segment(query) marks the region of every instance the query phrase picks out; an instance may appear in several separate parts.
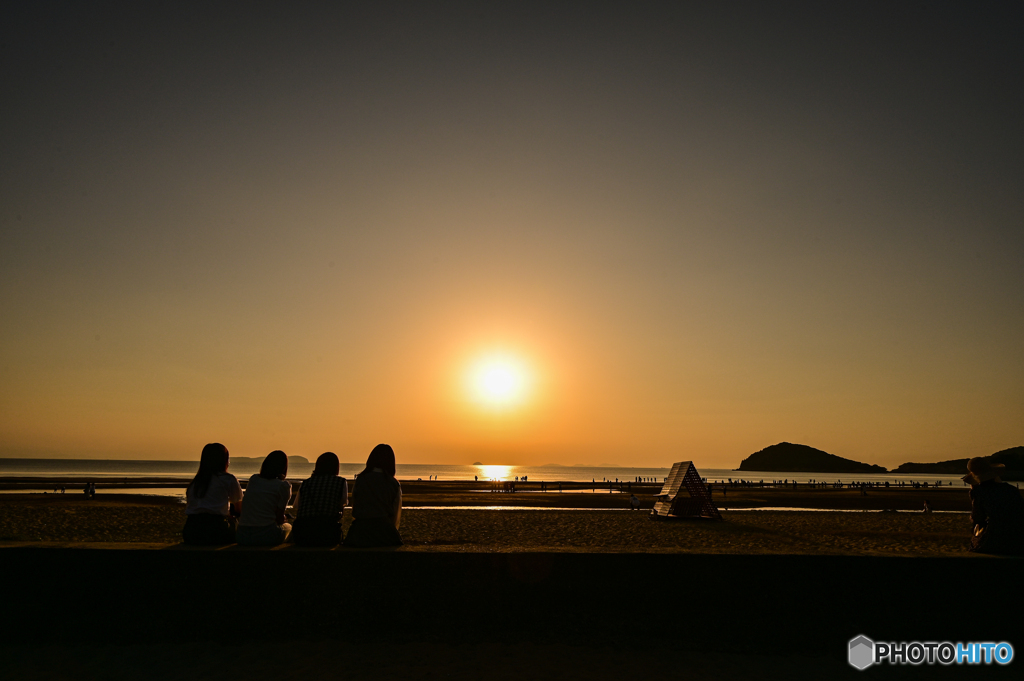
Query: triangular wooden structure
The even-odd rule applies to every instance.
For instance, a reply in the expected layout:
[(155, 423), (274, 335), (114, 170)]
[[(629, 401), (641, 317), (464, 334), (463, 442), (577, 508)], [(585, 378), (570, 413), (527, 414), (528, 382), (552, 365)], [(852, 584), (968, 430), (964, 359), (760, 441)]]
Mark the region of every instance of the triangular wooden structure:
[(709, 491), (691, 461), (675, 462), (655, 504), (651, 516), (659, 519), (704, 518), (722, 520), (720, 513), (712, 501)]

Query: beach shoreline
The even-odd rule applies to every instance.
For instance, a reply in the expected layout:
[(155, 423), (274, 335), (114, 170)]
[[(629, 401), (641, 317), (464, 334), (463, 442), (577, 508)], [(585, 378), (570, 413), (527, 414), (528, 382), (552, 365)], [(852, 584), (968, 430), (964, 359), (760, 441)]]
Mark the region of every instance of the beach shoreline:
[[(724, 522), (705, 520), (652, 521), (647, 510), (632, 511), (603, 506), (611, 495), (560, 494), (548, 494), (555, 502), (590, 506), (494, 509), (471, 504), (438, 509), (406, 506), (401, 529), (405, 545), (398, 551), (487, 552), (550, 551), (612, 553), (690, 553), (866, 555), (965, 555), (970, 529), (970, 517), (962, 513), (785, 511), (765, 510), (722, 510)], [(183, 504), (173, 497), (100, 494), (93, 500), (60, 494), (0, 494), (0, 541), (6, 545), (53, 543), (71, 546), (90, 543), (178, 545), (185, 516)], [(493, 505), (546, 495), (483, 494)], [(419, 501), (438, 501), (436, 494), (424, 494)], [(351, 524), (351, 511), (345, 511), (343, 526)], [(949, 499), (950, 506), (961, 502)]]
[[(517, 483), (515, 492), (491, 490), (488, 482), (460, 481), (402, 481), (403, 505), (407, 507), (441, 506), (543, 506), (577, 508), (628, 508), (630, 494), (637, 495), (643, 509), (652, 509), (655, 495), (661, 492), (662, 485), (653, 483), (626, 483), (618, 484), (575, 482), (550, 483), (543, 492), (540, 483)], [(719, 507), (725, 509), (776, 507), (852, 510), (884, 510), (921, 511), (926, 500), (934, 511), (970, 511), (968, 487), (949, 486), (935, 487), (880, 487), (860, 488), (801, 485), (732, 486), (715, 484), (711, 486), (712, 501)], [(143, 492), (137, 496), (183, 496), (189, 481), (160, 478), (133, 478), (118, 482), (94, 478), (77, 478), (64, 484), (65, 493), (56, 496), (81, 499), (84, 482), (97, 482), (97, 494), (101, 497), (123, 494), (123, 490)], [(51, 497), (56, 483), (40, 479), (0, 478), (0, 501), (12, 494), (23, 493)], [(299, 481), (292, 480), (295, 490)]]

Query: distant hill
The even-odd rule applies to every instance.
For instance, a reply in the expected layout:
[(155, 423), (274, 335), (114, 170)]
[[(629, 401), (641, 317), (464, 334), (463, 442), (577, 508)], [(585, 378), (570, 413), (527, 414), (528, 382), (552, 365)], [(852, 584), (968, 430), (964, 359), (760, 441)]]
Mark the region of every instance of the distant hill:
[(824, 473), (886, 473), (887, 469), (883, 467), (854, 461), (833, 455), (809, 446), (784, 442), (768, 447), (745, 458), (737, 470), (742, 471), (807, 472)]
[[(248, 457), (231, 455), (229, 460), (233, 463), (262, 464), (262, 463), (266, 457)], [(289, 463), (296, 464), (310, 464), (309, 460), (302, 456), (298, 455), (288, 455)]]
[[(968, 458), (932, 463), (904, 463), (894, 470), (895, 473), (918, 474), (966, 474)], [(1003, 450), (992, 455), (993, 463), (1003, 463), (1006, 467), (1005, 475), (1000, 476), (1005, 480), (1024, 480), (1024, 445)]]

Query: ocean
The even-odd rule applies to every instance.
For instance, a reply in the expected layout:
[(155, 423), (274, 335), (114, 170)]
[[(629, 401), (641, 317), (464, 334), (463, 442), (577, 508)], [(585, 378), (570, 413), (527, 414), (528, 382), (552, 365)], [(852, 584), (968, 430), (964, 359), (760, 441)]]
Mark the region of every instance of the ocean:
[[(442, 465), (421, 464), (398, 464), (397, 477), (401, 480), (427, 480), (432, 477), (441, 480), (508, 480), (525, 476), (531, 481), (562, 481), (593, 482), (633, 481), (639, 478), (661, 481), (669, 474), (670, 466), (648, 468), (634, 467), (585, 466)], [(177, 478), (187, 482), (195, 474), (198, 464), (196, 460), (176, 461), (0, 458), (0, 477), (39, 477), (52, 478), (56, 484), (63, 477), (83, 477), (108, 478), (113, 482), (144, 478)], [(764, 481), (785, 480), (806, 483), (812, 481), (873, 482), (926, 481), (933, 484), (964, 486), (958, 475), (850, 474), (836, 474), (805, 472), (754, 472), (698, 467), (699, 474), (711, 482), (724, 482), (728, 480)], [(261, 461), (232, 459), (228, 471), (243, 479), (258, 472)], [(288, 475), (291, 480), (305, 479), (312, 471), (313, 463), (301, 463), (292, 458)], [(363, 469), (364, 463), (341, 463), (341, 475), (350, 478)]]

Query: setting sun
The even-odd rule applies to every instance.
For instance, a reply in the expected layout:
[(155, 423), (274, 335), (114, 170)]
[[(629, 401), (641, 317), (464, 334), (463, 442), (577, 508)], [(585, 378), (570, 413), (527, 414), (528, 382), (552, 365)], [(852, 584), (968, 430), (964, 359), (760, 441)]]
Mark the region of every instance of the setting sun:
[(523, 362), (516, 357), (492, 355), (477, 360), (470, 372), (470, 389), (473, 397), (476, 401), (492, 406), (510, 406), (524, 400), (526, 393), (528, 372)]

